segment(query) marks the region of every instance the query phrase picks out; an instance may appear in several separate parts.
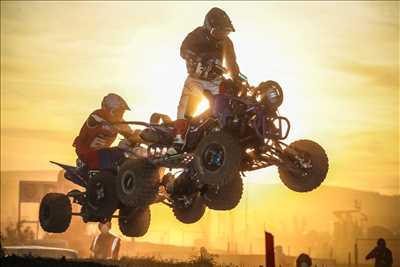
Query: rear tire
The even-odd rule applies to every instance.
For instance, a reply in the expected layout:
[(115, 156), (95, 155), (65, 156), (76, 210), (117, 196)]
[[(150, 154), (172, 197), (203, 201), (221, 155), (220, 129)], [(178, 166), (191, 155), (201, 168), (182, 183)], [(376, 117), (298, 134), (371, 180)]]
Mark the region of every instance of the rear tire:
[(238, 173), (234, 176), (232, 176), (232, 180), (226, 185), (219, 186), (219, 188), (211, 187), (205, 192), (203, 197), (205, 203), (210, 209), (217, 210), (230, 210), (236, 207), (239, 203), (241, 199), (243, 191), (243, 182), (240, 173)]
[(116, 184), (116, 190), (118, 198), (125, 206), (132, 207), (145, 207), (152, 203), (156, 198), (160, 182), (160, 178), (159, 169), (146, 159), (130, 159), (123, 164), (119, 172)]
[(111, 217), (118, 207), (119, 201), (116, 195), (115, 188), (116, 177), (110, 172), (106, 171), (102, 171), (97, 174), (89, 179), (87, 189), (88, 209), (91, 215), (96, 218), (107, 218)]
[(290, 159), (290, 152), (287, 151), (292, 149), (300, 153), (305, 155), (307, 159), (309, 159), (311, 163), (311, 167), (304, 176), (297, 175), (286, 169), (282, 165), (278, 169), (280, 178), (283, 183), (290, 189), (297, 192), (307, 192), (311, 191), (320, 186), (326, 177), (329, 167), (328, 158), (323, 148), (318, 144), (310, 140), (299, 140), (290, 144), (284, 152)]
[(122, 233), (126, 236), (131, 237), (139, 237), (144, 236), (147, 232), (149, 228), (151, 219), (151, 212), (148, 206), (144, 208), (136, 208), (124, 207), (120, 209), (118, 223), (119, 221), (119, 228)]
[(44, 230), (47, 232), (56, 233), (61, 233), (67, 230), (70, 224), (72, 215), (72, 208), (71, 203), (69, 199), (65, 194), (57, 193), (48, 193), (42, 198), (39, 209), (39, 221), (42, 228)]
[(173, 210), (174, 216), (181, 222), (187, 224), (191, 224), (196, 222), (200, 220), (204, 214), (205, 212), (206, 206), (203, 201), (202, 196), (201, 198), (199, 194), (197, 194), (194, 198), (191, 205), (188, 207), (179, 207), (178, 205), (174, 205)]
[(199, 174), (199, 180), (205, 184), (214, 185), (221, 185), (228, 184), (235, 175), (240, 169), (240, 165), (242, 158), (242, 149), (237, 139), (230, 134), (223, 131), (219, 131), (217, 132), (213, 132), (203, 137), (195, 151), (195, 166)]

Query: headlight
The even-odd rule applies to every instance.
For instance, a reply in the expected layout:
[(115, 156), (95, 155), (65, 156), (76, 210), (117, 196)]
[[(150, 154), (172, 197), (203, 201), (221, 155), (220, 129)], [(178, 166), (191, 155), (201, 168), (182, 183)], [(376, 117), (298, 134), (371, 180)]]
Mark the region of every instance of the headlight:
[(277, 82), (273, 81), (268, 81), (260, 83), (260, 84), (256, 89), (257, 94), (256, 99), (267, 108), (273, 111), (274, 111), (282, 104), (283, 100), (283, 92), (280, 86)]

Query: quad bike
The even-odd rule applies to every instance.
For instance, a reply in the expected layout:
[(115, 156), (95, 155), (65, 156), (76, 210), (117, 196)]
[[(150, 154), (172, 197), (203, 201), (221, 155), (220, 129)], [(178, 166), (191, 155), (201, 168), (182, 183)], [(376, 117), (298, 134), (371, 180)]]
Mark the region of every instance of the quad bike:
[[(113, 168), (109, 170), (88, 170), (86, 165), (78, 159), (76, 167), (54, 162), (52, 162), (65, 170), (64, 177), (75, 184), (84, 188), (84, 192), (75, 189), (66, 194), (53, 192), (45, 195), (41, 201), (39, 209), (39, 221), (42, 228), (47, 232), (60, 233), (66, 231), (70, 224), (72, 215), (81, 216), (84, 222), (105, 222), (110, 220), (114, 217), (118, 217), (119, 227), (122, 233), (127, 236), (134, 237), (139, 237), (144, 235), (148, 230), (150, 223), (150, 211), (149, 206), (155, 199), (148, 198), (140, 205), (129, 207), (121, 204), (116, 195), (116, 188), (115, 183), (119, 168), (126, 161), (130, 159), (135, 158), (139, 160), (145, 156), (145, 151), (138, 146), (133, 146), (125, 139), (120, 142), (119, 147), (125, 151), (125, 158), (115, 164)], [(147, 173), (155, 178), (151, 184), (153, 192), (147, 192), (155, 197), (159, 184), (159, 174)], [(70, 198), (75, 203), (81, 206), (80, 212), (73, 212)], [(118, 208), (119, 214), (113, 215)]]
[[(185, 168), (176, 179), (172, 174), (168, 174), (169, 178), (169, 184), (173, 185), (165, 200), (166, 204), (174, 207), (174, 215), (183, 222), (192, 221), (199, 218), (204, 211), (204, 206), (217, 210), (228, 210), (234, 208), (239, 202), (242, 194), (243, 184), (241, 176), (245, 172), (277, 165), (281, 181), (289, 188), (297, 192), (308, 192), (318, 187), (325, 179), (328, 169), (328, 158), (323, 148), (315, 142), (310, 140), (298, 140), (288, 145), (282, 142), (288, 136), (290, 129), (290, 123), (288, 119), (279, 115), (278, 110), (283, 101), (283, 90), (276, 81), (268, 81), (260, 83), (257, 87), (253, 87), (248, 84), (247, 79), (244, 75), (240, 75), (240, 82), (229, 79), (223, 79), (223, 86), (224, 94), (209, 96), (210, 108), (202, 114), (191, 119), (186, 134), (186, 143), (181, 147), (177, 147), (173, 144), (174, 134), (174, 123), (167, 115), (155, 113), (151, 116), (150, 123), (133, 121), (127, 123), (145, 126), (141, 134), (142, 139), (149, 143), (148, 150), (150, 156), (146, 160), (154, 163), (153, 168), (160, 166), (171, 168)], [(146, 181), (148, 175), (146, 171), (138, 169), (134, 162), (119, 173), (117, 180), (117, 194), (123, 205), (132, 206), (139, 200), (138, 193), (129, 193), (125, 186), (135, 177), (139, 176)], [(165, 152), (173, 146), (179, 152), (171, 155)], [(181, 218), (182, 213), (191, 218)], [(224, 69), (219, 65), (217, 69)]]

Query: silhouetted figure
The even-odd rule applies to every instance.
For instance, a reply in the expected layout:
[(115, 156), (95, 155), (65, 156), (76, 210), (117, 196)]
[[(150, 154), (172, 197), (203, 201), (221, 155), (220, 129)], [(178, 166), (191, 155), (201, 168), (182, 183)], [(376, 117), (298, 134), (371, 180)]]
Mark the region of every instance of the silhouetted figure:
[(0, 258), (3, 258), (5, 255), (5, 253), (4, 253), (2, 244), (3, 238), (0, 232)]
[(312, 260), (310, 256), (307, 254), (303, 253), (299, 255), (296, 260), (296, 267), (311, 267), (312, 265)]
[(367, 254), (366, 259), (367, 260), (374, 258), (375, 258), (375, 267), (391, 267), (393, 262), (392, 253), (386, 246), (386, 241), (382, 238), (381, 238), (377, 240), (377, 245), (372, 251)]
[(95, 237), (90, 248), (93, 254), (94, 258), (99, 259), (118, 259), (118, 257), (120, 246), (120, 238), (108, 232), (111, 228), (111, 222), (107, 222), (105, 223), (99, 223), (99, 229), (101, 233)]

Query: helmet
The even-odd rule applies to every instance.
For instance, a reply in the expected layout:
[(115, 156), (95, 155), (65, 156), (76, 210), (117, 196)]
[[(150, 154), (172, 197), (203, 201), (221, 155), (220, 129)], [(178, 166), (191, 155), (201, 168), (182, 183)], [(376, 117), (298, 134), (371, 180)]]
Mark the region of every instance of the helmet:
[(110, 93), (103, 98), (101, 105), (102, 109), (114, 110), (119, 109), (126, 110), (130, 110), (125, 100), (120, 96), (116, 94), (112, 93)]
[(377, 246), (380, 247), (386, 247), (386, 243), (384, 239), (383, 238), (379, 238), (377, 241)]
[(219, 8), (215, 7), (214, 6), (207, 14), (204, 21), (204, 27), (210, 32), (214, 30), (230, 32), (234, 32), (235, 30), (228, 15), (227, 16), (226, 12)]

